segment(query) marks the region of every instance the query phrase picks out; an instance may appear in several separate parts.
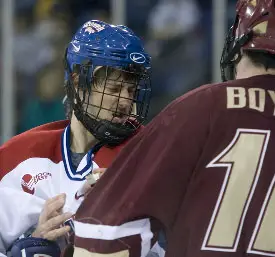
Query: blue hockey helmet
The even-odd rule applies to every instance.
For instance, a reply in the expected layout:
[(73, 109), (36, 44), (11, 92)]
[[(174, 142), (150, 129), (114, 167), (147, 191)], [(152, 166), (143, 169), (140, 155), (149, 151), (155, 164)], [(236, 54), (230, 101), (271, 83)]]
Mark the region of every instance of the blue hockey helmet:
[[(151, 57), (144, 49), (142, 41), (128, 27), (121, 25), (113, 25), (97, 20), (92, 20), (85, 23), (76, 33), (66, 49), (65, 58), (65, 84), (67, 96), (76, 117), (85, 127), (89, 131), (101, 142), (108, 145), (115, 145), (119, 144), (133, 134), (146, 118), (149, 106), (151, 91), (150, 75), (151, 71)], [(109, 110), (112, 118), (107, 119), (100, 117), (101, 110), (107, 110), (103, 105), (104, 97), (113, 93), (108, 92), (108, 84), (111, 80), (121, 87), (113, 95), (117, 100), (117, 105)], [(134, 93), (126, 97), (120, 95), (125, 80), (134, 89)], [(102, 80), (103, 90), (98, 90), (94, 85), (97, 78), (98, 70), (103, 70), (100, 75), (105, 74)], [(96, 93), (101, 93), (102, 97), (101, 103), (97, 104), (90, 102), (90, 96)], [(120, 101), (126, 100), (131, 103), (131, 108), (120, 109)], [(110, 76), (114, 71), (119, 72), (123, 75), (114, 80), (114, 76)], [(98, 111), (96, 113), (91, 110), (91, 106)], [(77, 76), (77, 87), (74, 80)], [(130, 83), (127, 77), (131, 77)]]

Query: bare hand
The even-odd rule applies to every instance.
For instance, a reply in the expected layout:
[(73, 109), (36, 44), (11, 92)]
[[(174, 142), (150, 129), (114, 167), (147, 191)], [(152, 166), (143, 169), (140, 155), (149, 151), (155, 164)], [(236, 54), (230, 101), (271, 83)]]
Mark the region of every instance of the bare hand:
[(47, 200), (40, 215), (38, 225), (34, 232), (33, 231), (32, 237), (41, 238), (51, 240), (55, 240), (62, 236), (66, 235), (70, 230), (70, 226), (63, 226), (63, 223), (73, 215), (70, 213), (62, 213), (62, 209), (65, 203), (66, 198), (66, 194), (61, 194)]
[(98, 174), (100, 179), (100, 177), (101, 177), (106, 170), (108, 168), (98, 168), (94, 170), (93, 173), (94, 174)]
[(86, 178), (87, 181), (85, 183), (81, 191), (84, 196), (86, 196), (90, 191), (94, 185), (97, 180), (101, 177), (106, 170), (108, 168), (98, 168), (93, 170), (92, 174), (88, 175)]

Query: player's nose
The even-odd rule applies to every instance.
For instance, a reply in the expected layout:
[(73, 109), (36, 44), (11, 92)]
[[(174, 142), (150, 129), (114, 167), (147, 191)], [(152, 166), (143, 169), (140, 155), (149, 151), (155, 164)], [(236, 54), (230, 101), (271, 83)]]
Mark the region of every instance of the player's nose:
[(129, 89), (130, 88), (125, 86), (125, 87), (122, 88), (119, 99), (119, 105), (123, 106), (127, 106), (131, 105), (131, 104), (133, 100), (133, 92)]
[(124, 86), (123, 86), (121, 90), (121, 94), (120, 95), (121, 99), (126, 99), (126, 100), (130, 98), (130, 93), (128, 87)]

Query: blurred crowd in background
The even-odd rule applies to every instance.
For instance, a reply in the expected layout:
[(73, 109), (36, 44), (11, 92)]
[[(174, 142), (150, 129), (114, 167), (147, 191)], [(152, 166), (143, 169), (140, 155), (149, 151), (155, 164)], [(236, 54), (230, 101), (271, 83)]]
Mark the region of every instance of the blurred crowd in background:
[[(71, 37), (78, 27), (88, 20), (95, 19), (111, 22), (111, 11), (110, 0), (15, 0), (15, 27), (14, 54), (16, 69), (17, 107), (17, 134), (41, 124), (65, 118), (62, 102), (64, 95), (63, 81), (64, 77), (63, 56), (66, 45), (70, 41)], [(145, 47), (152, 57), (153, 74), (152, 81), (152, 99), (149, 120), (153, 118), (161, 109), (176, 97), (202, 84), (211, 82), (212, 7), (211, 0), (127, 0), (127, 25), (137, 33), (145, 42)], [(227, 12), (229, 24), (232, 22), (236, 0), (229, 0)]]

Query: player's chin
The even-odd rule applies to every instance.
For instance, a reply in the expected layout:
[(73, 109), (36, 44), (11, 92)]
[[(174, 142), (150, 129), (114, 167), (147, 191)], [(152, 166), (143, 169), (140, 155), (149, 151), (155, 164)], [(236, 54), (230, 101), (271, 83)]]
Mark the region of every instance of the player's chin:
[(119, 113), (121, 114), (118, 115), (117, 113), (110, 113), (110, 115), (107, 115), (100, 117), (100, 119), (105, 120), (107, 120), (111, 122), (111, 123), (118, 124), (123, 124), (128, 120), (129, 116), (129, 113), (128, 115), (124, 114)]
[(121, 118), (115, 117), (112, 121), (112, 123), (119, 124), (124, 124), (125, 123), (127, 119), (123, 118)]
[(119, 124), (124, 124), (127, 120), (127, 116), (123, 116), (125, 117), (113, 117), (111, 121), (112, 123)]

